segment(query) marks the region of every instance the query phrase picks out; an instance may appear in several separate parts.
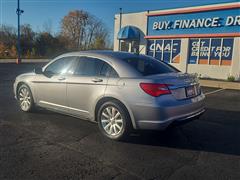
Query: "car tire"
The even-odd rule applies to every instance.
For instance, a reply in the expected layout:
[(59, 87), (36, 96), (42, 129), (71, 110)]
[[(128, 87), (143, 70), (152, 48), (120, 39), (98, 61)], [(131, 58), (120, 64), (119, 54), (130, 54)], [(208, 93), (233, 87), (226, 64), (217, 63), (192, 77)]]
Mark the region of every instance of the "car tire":
[(99, 109), (97, 115), (98, 125), (100, 130), (102, 134), (109, 138), (113, 140), (123, 140), (128, 136), (132, 129), (131, 122), (129, 114), (127, 110), (122, 104), (117, 101), (113, 100), (114, 101), (108, 101), (102, 104)]
[(34, 109), (34, 100), (30, 89), (26, 84), (22, 84), (22, 86), (21, 84), (17, 91), (17, 96), (19, 105), (21, 110), (25, 112), (32, 112)]

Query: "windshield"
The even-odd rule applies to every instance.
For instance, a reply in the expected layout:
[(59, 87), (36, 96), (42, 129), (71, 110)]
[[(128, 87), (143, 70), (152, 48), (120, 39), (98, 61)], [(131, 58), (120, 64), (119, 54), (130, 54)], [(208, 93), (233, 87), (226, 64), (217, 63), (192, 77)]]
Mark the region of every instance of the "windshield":
[(136, 57), (132, 58), (128, 58), (124, 59), (123, 60), (140, 73), (144, 76), (159, 74), (170, 73), (174, 72), (178, 72), (180, 71), (173, 67), (172, 66), (160, 61), (153, 58), (147, 57)]

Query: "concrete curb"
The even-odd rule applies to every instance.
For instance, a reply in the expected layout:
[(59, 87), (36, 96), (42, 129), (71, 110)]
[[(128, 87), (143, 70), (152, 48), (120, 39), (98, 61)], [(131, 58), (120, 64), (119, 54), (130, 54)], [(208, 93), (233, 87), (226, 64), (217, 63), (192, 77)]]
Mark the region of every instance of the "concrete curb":
[[(49, 60), (51, 59), (22, 59), (22, 62), (25, 63), (39, 63), (44, 62), (42, 63), (47, 62), (51, 61)], [(0, 63), (16, 63), (16, 59), (0, 59)]]
[(204, 80), (203, 79), (199, 80), (199, 81), (201, 85), (201, 86), (212, 87), (226, 89), (240, 90), (240, 82), (228, 82), (224, 81), (208, 80)]

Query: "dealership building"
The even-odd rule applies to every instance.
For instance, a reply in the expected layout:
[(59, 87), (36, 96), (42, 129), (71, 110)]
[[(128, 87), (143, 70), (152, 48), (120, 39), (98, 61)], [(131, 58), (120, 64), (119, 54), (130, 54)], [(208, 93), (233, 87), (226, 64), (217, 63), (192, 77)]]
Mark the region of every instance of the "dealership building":
[(233, 76), (240, 81), (240, 3), (235, 2), (233, 3), (229, 3), (192, 7), (183, 8), (141, 12), (133, 13), (121, 13), (115, 15), (114, 38), (114, 51), (126, 51), (144, 54), (155, 57), (157, 59), (168, 63), (174, 66), (183, 72), (196, 73), (201, 77), (207, 78), (226, 79), (231, 76)]

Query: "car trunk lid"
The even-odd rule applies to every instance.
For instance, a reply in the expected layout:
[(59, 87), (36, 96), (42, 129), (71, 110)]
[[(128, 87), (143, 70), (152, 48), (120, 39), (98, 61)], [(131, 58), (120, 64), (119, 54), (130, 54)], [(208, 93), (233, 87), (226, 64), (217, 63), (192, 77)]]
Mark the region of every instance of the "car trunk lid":
[(195, 74), (179, 73), (167, 73), (165, 74), (161, 74), (149, 76), (147, 77), (150, 78), (155, 81), (154, 82), (158, 83), (162, 83), (167, 84), (173, 96), (177, 99), (184, 99), (193, 97), (199, 95), (201, 92), (197, 77)]

